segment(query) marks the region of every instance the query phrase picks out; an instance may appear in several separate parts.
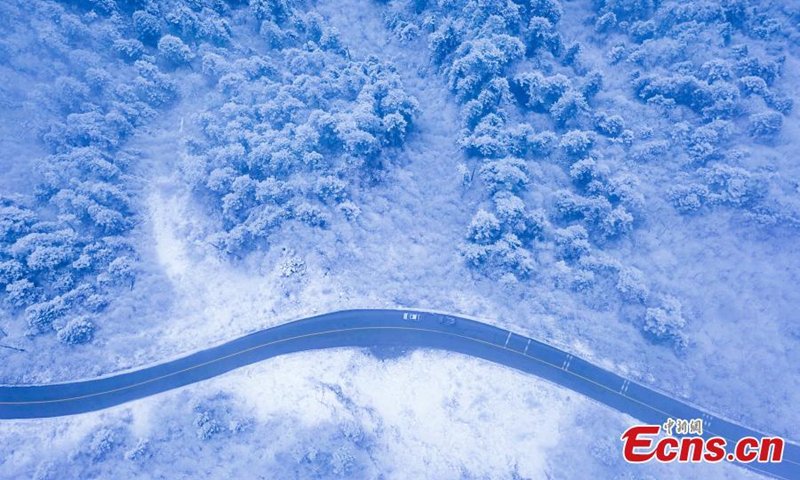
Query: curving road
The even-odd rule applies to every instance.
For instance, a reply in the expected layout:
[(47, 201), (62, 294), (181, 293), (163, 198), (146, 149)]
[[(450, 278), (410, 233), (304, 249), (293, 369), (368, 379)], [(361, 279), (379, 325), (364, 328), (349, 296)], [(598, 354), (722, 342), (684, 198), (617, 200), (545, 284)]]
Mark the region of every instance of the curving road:
[[(530, 338), (477, 321), (451, 315), (418, 311), (382, 310), (351, 310), (331, 313), (304, 319), (263, 330), (173, 361), (105, 378), (67, 383), (36, 386), (0, 386), (0, 419), (42, 418), (76, 414), (103, 409), (211, 378), (234, 369), (276, 356), (301, 351), (338, 347), (391, 348), (436, 348), (481, 358), (538, 376), (587, 396), (648, 424), (661, 424), (668, 418), (703, 418), (704, 436), (725, 436), (730, 446), (744, 436), (763, 437), (761, 433), (722, 419), (679, 400), (669, 397), (603, 369), (573, 355)], [(741, 466), (765, 475), (785, 480), (800, 480), (800, 447), (787, 442), (783, 463), (736, 463)]]

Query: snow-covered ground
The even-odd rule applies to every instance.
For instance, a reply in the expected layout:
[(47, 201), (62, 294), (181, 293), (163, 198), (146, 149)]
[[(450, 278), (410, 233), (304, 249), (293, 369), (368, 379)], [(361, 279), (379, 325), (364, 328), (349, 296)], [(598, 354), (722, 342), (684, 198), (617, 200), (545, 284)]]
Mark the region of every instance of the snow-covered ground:
[[(734, 479), (758, 478), (733, 465), (626, 465), (619, 455), (617, 439), (607, 432), (622, 432), (636, 420), (534, 378), (456, 354), (418, 351), (397, 359), (380, 361), (361, 351), (334, 350), (296, 354), (245, 368), (205, 382), (101, 412), (60, 419), (3, 422), (0, 426), (0, 468), (7, 479), (94, 478), (409, 478), (432, 479), (584, 478), (679, 479), (697, 478)], [(48, 444), (48, 450), (40, 449), (41, 441)]]
[[(634, 60), (612, 61), (608, 52), (624, 42), (627, 54), (640, 45), (618, 29), (602, 38), (594, 28), (597, 6), (591, 1), (566, 1), (557, 28), (567, 45), (580, 40), (586, 66), (603, 72), (605, 86), (593, 101), (598, 109), (623, 115), (636, 143), (668, 137), (671, 151), (642, 162), (620, 143), (607, 142), (597, 154), (600, 166), (631, 179), (642, 202), (630, 233), (614, 241), (592, 241), (593, 261), (639, 272), (649, 294), (648, 303), (620, 301), (616, 280), (560, 262), (551, 238), (531, 246), (537, 270), (529, 277), (505, 276), (499, 281), (469, 266), (460, 252), (474, 213), (493, 204), (479, 180), (464, 183), (463, 167), (480, 177), (460, 143), (463, 112), (444, 71), (430, 60), (425, 13), (415, 17), (403, 1), (320, 0), (297, 5), (300, 10), (318, 12), (324, 24), (336, 28), (352, 62), (375, 56), (394, 65), (405, 92), (416, 98), (420, 109), (401, 147), (385, 149), (379, 178), (349, 185), (348, 197), (361, 211), (356, 219), (332, 215), (323, 229), (293, 220), (272, 231), (266, 241), (246, 251), (224, 254), (209, 240), (220, 227), (220, 200), (198, 194), (185, 171), (199, 153), (192, 151), (208, 115), (235, 110), (226, 98), (231, 93), (210, 80), (200, 48), (191, 66), (162, 68), (178, 86), (180, 99), (134, 128), (113, 156), (136, 158), (120, 184), (133, 198), (135, 222), (125, 234), (139, 258), (136, 282), (115, 291), (90, 344), (64, 345), (53, 335), (29, 336), (24, 309), (4, 305), (0, 311), (0, 346), (0, 382), (38, 383), (104, 375), (180, 356), (252, 331), (316, 313), (349, 308), (412, 307), (459, 312), (547, 341), (617, 372), (751, 426), (798, 440), (800, 393), (800, 324), (798, 318), (800, 267), (797, 214), (800, 209), (800, 107), (783, 112), (781, 134), (767, 142), (741, 135), (724, 144), (727, 161), (764, 181), (773, 225), (762, 226), (747, 215), (760, 211), (726, 205), (685, 216), (673, 207), (669, 186), (701, 177), (669, 132), (680, 122), (694, 122), (696, 116), (679, 108), (665, 116), (635, 96), (629, 82), (639, 66)], [(204, 383), (100, 413), (66, 419), (0, 423), (0, 465), (11, 478), (51, 478), (170, 476), (296, 478), (339, 474), (347, 464), (352, 478), (390, 478), (747, 478), (749, 474), (726, 466), (628, 467), (620, 460), (618, 436), (633, 420), (536, 379), (454, 355), (425, 351), (383, 363), (359, 352), (307, 353), (273, 360)], [(18, 71), (2, 66), (2, 97), (22, 97), (29, 83), (38, 87), (29, 99), (0, 101), (0, 138), (4, 153), (0, 192), (6, 198), (35, 205), (33, 191), (41, 179), (27, 173), (51, 150), (34, 140), (49, 117), (58, 118), (64, 105), (33, 108), (59, 76), (70, 74), (70, 66), (97, 63), (84, 49), (38, 72), (30, 69), (32, 43), (59, 46), (51, 30), (80, 31), (74, 22), (99, 22), (99, 14), (79, 10), (59, 28), (38, 17), (34, 25), (46, 24), (40, 39), (24, 40), (27, 29), (19, 26), (0, 46), (0, 61), (20, 43)], [(734, 33), (732, 43), (745, 43), (754, 55), (784, 58), (771, 90), (799, 100), (797, 33), (790, 24), (786, 33), (768, 42)], [(530, 181), (524, 204), (551, 210), (557, 191), (575, 188), (563, 157), (527, 159)], [(229, 14), (232, 43), (205, 49), (229, 54), (232, 61), (276, 53), (244, 9)], [(681, 304), (687, 347), (679, 350), (641, 334), (646, 309), (666, 305), (674, 299)], [(525, 58), (512, 68), (572, 75), (579, 69)], [(399, 11), (419, 28), (418, 35), (402, 38), (387, 26), (390, 13)], [(44, 20), (51, 17), (49, 1), (40, 1), (18, 11), (6, 5), (11, 20), (35, 10)], [(115, 82), (133, 81), (138, 67), (119, 61), (109, 66)], [(509, 110), (508, 118), (544, 128), (546, 121), (521, 108)], [(763, 6), (768, 13), (798, 19), (789, 6)], [(110, 42), (104, 24), (95, 31), (95, 49)], [(714, 28), (686, 27), (698, 42)], [(50, 438), (53, 452), (43, 454), (34, 438)], [(765, 103), (753, 95), (744, 106), (759, 112)], [(585, 273), (589, 287), (563, 287)], [(40, 208), (43, 220), (55, 219), (53, 205)], [(727, 192), (734, 197), (748, 186), (732, 183)], [(732, 47), (715, 45), (710, 51), (728, 55)], [(699, 68), (704, 52), (686, 63)], [(139, 440), (150, 439), (149, 447), (136, 450)], [(107, 22), (131, 30), (121, 19)], [(207, 441), (196, 436), (210, 428)]]

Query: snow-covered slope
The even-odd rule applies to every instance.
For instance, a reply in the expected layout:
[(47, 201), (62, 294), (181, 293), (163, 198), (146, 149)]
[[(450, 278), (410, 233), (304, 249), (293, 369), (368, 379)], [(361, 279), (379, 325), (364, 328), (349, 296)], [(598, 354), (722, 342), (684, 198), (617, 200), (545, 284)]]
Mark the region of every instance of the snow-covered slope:
[[(799, 304), (800, 114), (796, 108), (800, 11), (792, 2), (720, 1), (325, 0), (285, 1), (34, 0), (4, 2), (0, 9), (0, 166), (0, 381), (7, 383), (56, 381), (100, 375), (170, 358), (254, 330), (317, 312), (359, 307), (416, 306), (474, 315), (557, 345), (618, 372), (763, 430), (797, 438), (800, 362)], [(563, 457), (541, 451), (550, 461), (519, 469), (536, 477)], [(597, 425), (619, 435), (607, 411)], [(481, 477), (483, 465), (464, 467), (464, 477)], [(614, 463), (597, 475), (607, 478), (624, 467)], [(557, 404), (568, 394), (552, 389)], [(213, 396), (213, 386), (196, 388)]]

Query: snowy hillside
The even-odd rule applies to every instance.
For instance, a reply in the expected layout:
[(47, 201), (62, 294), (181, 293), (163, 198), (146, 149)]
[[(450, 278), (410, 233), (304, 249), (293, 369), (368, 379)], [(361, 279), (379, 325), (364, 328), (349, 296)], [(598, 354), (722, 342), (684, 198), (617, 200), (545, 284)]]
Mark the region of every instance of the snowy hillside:
[[(800, 348), (800, 112), (800, 5), (789, 1), (685, 0), (8, 0), (0, 4), (0, 313), (0, 384), (39, 383), (94, 377), (163, 361), (253, 331), (315, 313), (351, 308), (414, 307), (464, 313), (548, 342), (627, 377), (759, 429), (800, 441)], [(273, 361), (194, 387), (80, 419), (0, 424), (0, 466), (16, 477), (102, 478), (121, 469), (136, 477), (137, 441), (149, 439), (147, 476), (173, 475), (166, 451), (213, 452), (208, 465), (231, 457), (258, 458), (263, 478), (355, 477), (416, 478), (685, 478), (704, 470), (655, 468), (641, 475), (620, 462), (616, 441), (629, 419), (552, 385), (453, 355), (420, 351), (387, 363), (358, 352), (328, 352), (322, 360), (309, 353)], [(381, 399), (375, 378), (390, 384), (392, 368), (404, 385), (383, 388), (425, 389), (428, 375), (449, 391), (430, 401)], [(222, 435), (194, 436), (193, 430), (212, 428), (195, 418), (201, 403), (213, 404)], [(281, 393), (281, 408), (252, 401), (262, 381)], [(38, 454), (29, 439), (45, 435), (58, 447), (52, 460)], [(433, 433), (454, 422), (464, 425), (459, 446)], [(183, 475), (220, 476), (243, 472), (182, 465)], [(428, 418), (441, 422), (424, 439), (410, 427)], [(504, 415), (493, 428), (491, 413), (505, 408), (528, 417), (524, 424)], [(576, 428), (586, 432), (577, 452), (561, 453)], [(704, 475), (742, 479), (746, 473), (726, 467)], [(505, 441), (500, 458), (474, 461)], [(331, 470), (318, 470), (311, 451), (320, 453)], [(286, 437), (275, 447), (251, 439), (273, 437)], [(491, 384), (507, 376), (515, 381), (499, 391)], [(593, 457), (585, 473), (570, 466)], [(296, 407), (309, 394), (309, 411)]]

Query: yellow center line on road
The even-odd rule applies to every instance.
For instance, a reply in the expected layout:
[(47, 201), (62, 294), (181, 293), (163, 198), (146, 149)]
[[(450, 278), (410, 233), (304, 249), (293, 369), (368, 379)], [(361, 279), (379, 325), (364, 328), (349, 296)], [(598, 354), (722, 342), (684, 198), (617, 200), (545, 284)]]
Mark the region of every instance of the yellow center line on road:
[[(43, 400), (12, 402), (0, 401), (0, 405), (25, 405), (48, 404), (73, 401), (105, 395), (131, 389), (190, 371), (259, 349), (296, 340), (338, 333), (373, 330), (393, 330), (418, 331), (441, 334), (457, 337), (511, 352), (536, 361), (595, 385), (609, 392), (646, 407), (658, 413), (671, 418), (673, 415), (658, 408), (623, 394), (616, 390), (569, 370), (564, 370), (552, 363), (505, 346), (476, 338), (452, 332), (415, 327), (375, 326), (373, 327), (356, 327), (341, 329), (335, 329), (294, 336), (261, 344), (220, 357), (170, 373), (143, 381), (109, 390), (83, 395), (50, 400)], [(792, 480), (758, 468), (750, 464), (740, 463), (741, 465), (784, 480)], [(703, 430), (717, 436), (723, 436), (708, 429)], [(788, 463), (798, 464), (798, 463), (785, 458)]]

